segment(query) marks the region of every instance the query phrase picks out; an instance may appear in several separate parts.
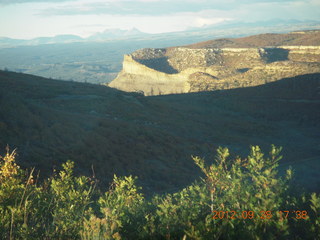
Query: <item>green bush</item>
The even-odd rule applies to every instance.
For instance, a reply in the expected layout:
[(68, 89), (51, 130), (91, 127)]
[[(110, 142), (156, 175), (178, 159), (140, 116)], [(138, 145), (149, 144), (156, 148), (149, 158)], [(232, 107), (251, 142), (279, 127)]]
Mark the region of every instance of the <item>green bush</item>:
[(16, 151), (9, 152), (8, 148), (5, 157), (0, 157), (0, 180), (0, 239), (17, 239), (21, 238), (26, 239), (32, 239), (33, 231), (36, 227), (33, 217), (36, 211), (35, 204), (35, 200), (39, 190), (34, 184), (34, 180), (32, 175), (33, 171), (29, 174), (19, 168), (19, 167), (15, 162)]
[(79, 239), (79, 233), (82, 229), (83, 225), (82, 223), (89, 209), (89, 205), (91, 202), (91, 196), (94, 189), (93, 183), (90, 183), (90, 179), (84, 176), (74, 177), (73, 174), (74, 162), (68, 161), (64, 164), (62, 164), (63, 170), (58, 173), (60, 174), (50, 180), (50, 194), (52, 197), (51, 205), (49, 206), (52, 216), (52, 237), (57, 238), (63, 237), (70, 239)]
[(145, 198), (141, 192), (141, 188), (136, 185), (137, 178), (131, 176), (127, 177), (119, 177), (115, 176), (108, 191), (103, 194), (95, 190), (95, 181), (85, 176), (76, 177), (73, 172), (74, 162), (68, 161), (62, 165), (62, 170), (54, 173), (52, 177), (40, 184), (33, 177), (34, 170), (28, 172), (19, 168), (15, 161), (15, 151), (6, 153), (0, 160), (0, 239), (83, 239), (88, 240), (119, 239), (320, 239), (320, 196), (315, 193), (311, 194), (292, 194), (290, 182), (293, 174), (290, 168), (282, 178), (277, 171), (281, 148), (272, 147), (268, 156), (264, 155), (259, 147), (252, 146), (249, 156), (244, 159), (239, 158), (229, 159), (229, 152), (227, 148), (219, 148), (214, 163), (208, 166), (202, 158), (193, 156), (193, 160), (203, 173), (203, 178), (178, 192), (172, 194), (156, 195), (149, 199)]
[(142, 188), (138, 188), (135, 183), (136, 179), (131, 176), (127, 177), (118, 177), (115, 175), (109, 190), (104, 195), (100, 197), (98, 201), (102, 218), (97, 217), (91, 214), (90, 219), (84, 222), (85, 228), (82, 234), (83, 239), (122, 239), (123, 235), (127, 239), (131, 239), (131, 237), (135, 237), (144, 225), (143, 218), (144, 220), (143, 209), (145, 203), (143, 195), (138, 191)]
[(15, 162), (15, 151), (8, 153), (2, 159), (0, 167), (0, 212), (1, 216), (0, 225), (0, 233), (1, 239), (50, 239), (54, 238), (59, 239), (79, 239), (79, 233), (83, 226), (82, 222), (91, 200), (91, 195), (93, 191), (93, 183), (90, 183), (88, 178), (82, 176), (77, 178), (73, 176), (73, 162), (69, 161), (63, 165), (63, 170), (56, 176), (39, 186), (36, 185), (32, 175), (33, 171), (29, 174), (25, 171), (20, 169)]

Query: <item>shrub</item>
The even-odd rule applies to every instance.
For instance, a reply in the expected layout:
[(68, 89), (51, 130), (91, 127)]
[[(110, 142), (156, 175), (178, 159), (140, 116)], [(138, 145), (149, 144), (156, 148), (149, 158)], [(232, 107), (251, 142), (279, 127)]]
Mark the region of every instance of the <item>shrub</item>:
[(91, 182), (89, 178), (84, 176), (74, 177), (73, 174), (74, 162), (68, 161), (62, 165), (63, 169), (58, 175), (51, 179), (50, 184), (50, 194), (52, 198), (51, 203), (48, 207), (51, 211), (52, 215), (52, 232), (50, 235), (55, 238), (59, 238), (78, 239), (80, 231), (81, 231), (85, 217), (89, 210), (89, 205), (91, 202), (91, 198), (94, 188), (94, 182)]
[(90, 203), (93, 190), (93, 183), (90, 183), (88, 178), (83, 176), (77, 177), (73, 177), (73, 169), (74, 163), (69, 161), (63, 165), (63, 170), (56, 176), (50, 179), (49, 182), (43, 183), (41, 187), (36, 186), (32, 175), (33, 169), (29, 175), (26, 171), (20, 169), (15, 162), (16, 153), (8, 150), (0, 165), (0, 212), (1, 216), (0, 221), (0, 233), (1, 239), (48, 239), (57, 238), (78, 239), (84, 217)]
[(140, 193), (141, 188), (136, 185), (137, 178), (131, 176), (127, 177), (119, 177), (115, 176), (108, 191), (101, 195), (93, 197), (96, 182), (85, 176), (75, 177), (73, 173), (74, 164), (71, 160), (61, 165), (63, 169), (38, 186), (33, 177), (33, 169), (29, 173), (19, 168), (15, 161), (16, 152), (7, 150), (6, 156), (0, 158), (0, 239), (78, 239), (92, 240), (113, 239), (258, 239), (320, 239), (320, 196), (315, 193), (310, 195), (303, 193), (293, 195), (290, 191), (290, 181), (293, 174), (290, 168), (284, 176), (280, 177), (277, 171), (281, 148), (272, 146), (269, 155), (265, 156), (259, 147), (252, 145), (250, 155), (244, 159), (239, 158), (229, 159), (229, 152), (227, 148), (218, 148), (214, 164), (207, 166), (203, 158), (193, 157), (195, 163), (204, 174), (204, 178), (178, 192), (161, 196), (156, 195), (148, 200)]
[(30, 239), (30, 236), (35, 235), (32, 231), (36, 228), (33, 216), (36, 210), (34, 205), (35, 196), (40, 190), (35, 186), (33, 176), (33, 169), (29, 175), (26, 171), (20, 169), (18, 165), (15, 162), (16, 152), (15, 150), (10, 153), (9, 148), (7, 148), (7, 152), (5, 156), (0, 158), (0, 217), (0, 235), (1, 239)]
[(102, 196), (98, 200), (102, 217), (101, 218), (91, 215), (90, 219), (85, 222), (85, 229), (82, 235), (84, 239), (122, 239), (122, 235), (127, 239), (131, 239), (132, 236), (136, 236), (140, 229), (144, 224), (140, 221), (143, 220), (143, 214), (144, 196), (138, 191), (142, 188), (137, 187), (135, 183), (136, 179), (131, 176), (127, 177), (118, 177), (114, 174), (114, 178), (109, 190)]

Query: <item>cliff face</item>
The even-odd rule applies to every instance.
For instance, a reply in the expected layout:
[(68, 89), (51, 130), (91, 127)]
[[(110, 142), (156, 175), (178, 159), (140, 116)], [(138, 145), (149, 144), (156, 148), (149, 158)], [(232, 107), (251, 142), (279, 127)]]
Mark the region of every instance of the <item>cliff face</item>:
[[(142, 91), (146, 95), (155, 95), (175, 93), (183, 93), (188, 92), (190, 88), (188, 82), (188, 75), (183, 73), (170, 74), (165, 72), (159, 71), (141, 63), (135, 59), (132, 55), (125, 55), (123, 63), (123, 70), (119, 74), (116, 79), (112, 81), (109, 85), (110, 87), (114, 87), (124, 91), (133, 92), (138, 92)], [(154, 64), (153, 61), (149, 61), (149, 64)], [(155, 59), (155, 63), (156, 62), (161, 60)], [(159, 66), (163, 66), (160, 63)]]
[(163, 49), (143, 49), (136, 51), (129, 55), (125, 55), (123, 63), (123, 68), (115, 80), (108, 85), (125, 91), (143, 91), (145, 95), (153, 95), (213, 90), (218, 89), (226, 89), (260, 85), (269, 82), (276, 81), (280, 79), (310, 73), (320, 72), (320, 46), (280, 46), (276, 47), (252, 48), (204, 48), (198, 49), (182, 47)]

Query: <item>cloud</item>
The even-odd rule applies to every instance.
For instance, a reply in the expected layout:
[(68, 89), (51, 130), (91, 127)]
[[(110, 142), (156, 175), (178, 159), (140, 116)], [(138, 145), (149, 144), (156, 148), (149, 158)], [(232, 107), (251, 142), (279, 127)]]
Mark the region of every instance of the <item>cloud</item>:
[(316, 4), (311, 1), (292, 1), (284, 3), (276, 1), (272, 2), (264, 2), (243, 6), (239, 9), (236, 13), (240, 19), (251, 21), (254, 21), (261, 20), (259, 21), (275, 19), (283, 20), (287, 19), (308, 20), (320, 20), (320, 13), (319, 9)]
[[(43, 3), (50, 4), (50, 7), (43, 9), (39, 12), (39, 15), (46, 16), (78, 15), (95, 15), (99, 14), (126, 15), (130, 14), (133, 15), (137, 14), (140, 15), (164, 15), (182, 12), (195, 12), (212, 9), (219, 10), (233, 10), (245, 5), (253, 5), (261, 3), (265, 3), (269, 4), (276, 3), (280, 3), (284, 4), (292, 2), (299, 2), (299, 0), (223, 0), (225, 1), (217, 0), (0, 0), (0, 5), (5, 5), (29, 3)], [(313, 2), (317, 0), (309, 0)]]
[[(81, 35), (85, 37), (95, 32), (100, 32), (108, 28), (114, 28), (127, 29), (135, 27), (144, 32), (155, 33), (175, 31), (182, 31), (194, 27), (200, 27), (219, 23), (227, 20), (231, 20), (239, 22), (248, 22), (265, 21), (276, 18), (280, 20), (296, 19), (299, 20), (320, 20), (319, 5), (319, 0), (309, 0), (305, 1), (297, 0), (222, 0), (23, 0), (0, 0), (0, 21), (3, 22), (10, 22), (10, 25), (4, 26), (0, 29), (0, 35), (24, 37), (49, 36), (68, 33)], [(9, 2), (14, 4), (2, 6), (1, 5)]]
[(97, 15), (101, 14), (116, 15), (163, 15), (176, 13), (181, 12), (192, 12), (199, 11), (212, 8), (213, 7), (212, 3), (206, 2), (201, 3), (197, 2), (173, 1), (151, 1), (149, 0), (131, 1), (125, 0), (127, 1), (120, 1), (86, 2), (76, 2), (52, 8), (48, 8), (43, 10), (39, 14), (44, 16), (63, 15)]
[(69, 2), (73, 0), (0, 0), (0, 5), (8, 5), (17, 4), (30, 3), (32, 2), (37, 3), (35, 2), (42, 3), (52, 3)]
[[(279, 3), (284, 4), (299, 1), (297, 0), (255, 0), (257, 1), (249, 0), (244, 0), (240, 1), (232, 0), (226, 0), (222, 1), (218, 0), (164, 0), (95, 0), (88, 1), (84, 0), (79, 0), (77, 1), (73, 1), (66, 4), (60, 5), (42, 10), (39, 15), (45, 16), (78, 15), (96, 15), (100, 14), (119, 15), (164, 15), (185, 12), (195, 12), (212, 9), (225, 11), (239, 8), (246, 5), (253, 5), (261, 3), (271, 4), (274, 3)], [(37, 1), (35, 0), (26, 0), (29, 1)], [(61, 3), (64, 0), (60, 0)]]

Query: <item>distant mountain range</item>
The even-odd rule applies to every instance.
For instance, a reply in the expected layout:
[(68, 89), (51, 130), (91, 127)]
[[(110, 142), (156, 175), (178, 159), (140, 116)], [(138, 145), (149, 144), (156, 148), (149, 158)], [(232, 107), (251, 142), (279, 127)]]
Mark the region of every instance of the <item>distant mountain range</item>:
[(148, 35), (150, 34), (142, 32), (135, 28), (129, 30), (113, 29), (108, 29), (103, 32), (99, 33), (97, 33), (87, 38), (86, 39), (86, 40), (95, 41), (100, 41), (116, 39), (123, 38), (139, 37)]
[(316, 29), (320, 29), (320, 21), (301, 21), (293, 19), (285, 21), (277, 19), (260, 22), (227, 22), (216, 25), (208, 25), (198, 28), (191, 28), (184, 31), (156, 34), (150, 34), (142, 32), (135, 28), (127, 30), (117, 29), (106, 29), (105, 31), (96, 33), (86, 38), (81, 38), (80, 36), (72, 35), (60, 35), (52, 37), (40, 37), (29, 40), (21, 39), (15, 39), (4, 37), (0, 37), (0, 48), (4, 48), (20, 46), (51, 44), (59, 44), (79, 42), (97, 42), (117, 40), (125, 40), (130, 39), (155, 41), (163, 39), (177, 41), (178, 38), (181, 42), (178, 44), (187, 44), (190, 39), (195, 42), (203, 41), (208, 39), (226, 37), (238, 37), (246, 35), (251, 35), (260, 33), (273, 32), (279, 33), (297, 30)]
[(4, 48), (7, 47), (19, 46), (32, 45), (51, 44), (60, 43), (67, 43), (83, 41), (83, 38), (80, 37), (75, 35), (57, 35), (59, 36), (49, 37), (42, 37), (36, 38), (29, 40), (19, 39), (15, 39), (4, 37), (0, 38), (0, 47)]
[(150, 34), (144, 33), (135, 28), (129, 30), (113, 29), (108, 29), (102, 32), (94, 34), (87, 38), (83, 38), (79, 36), (75, 35), (59, 35), (52, 37), (42, 37), (36, 38), (29, 40), (19, 39), (15, 39), (4, 37), (0, 38), (0, 48), (12, 47), (17, 46), (33, 45), (52, 44), (74, 43), (75, 42), (91, 42), (100, 41), (115, 40), (126, 39), (134, 37), (140, 37), (148, 35)]

